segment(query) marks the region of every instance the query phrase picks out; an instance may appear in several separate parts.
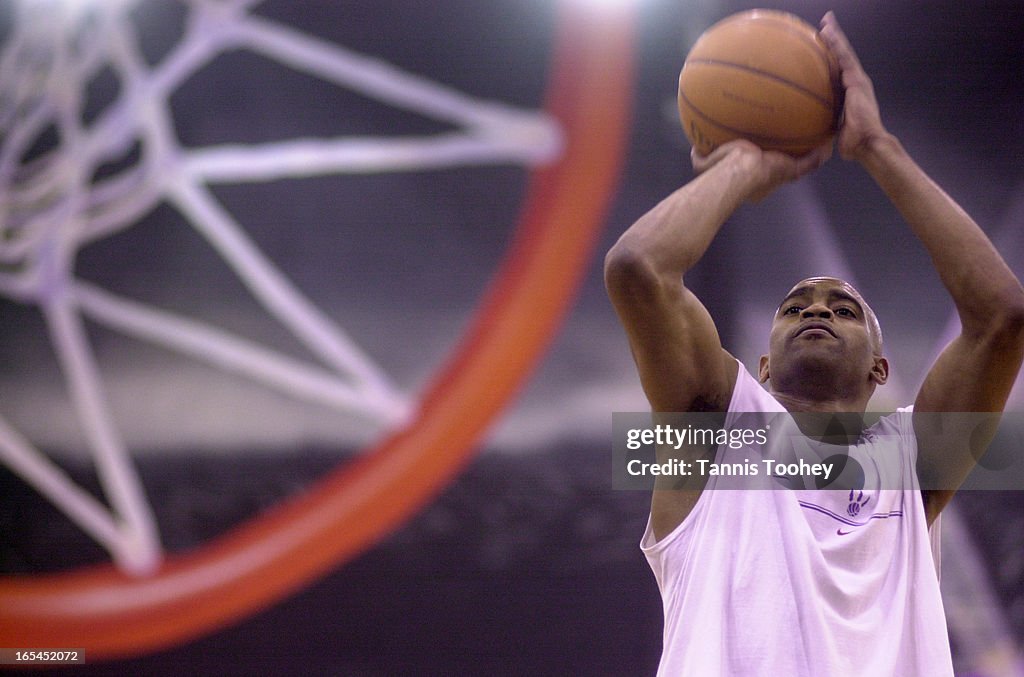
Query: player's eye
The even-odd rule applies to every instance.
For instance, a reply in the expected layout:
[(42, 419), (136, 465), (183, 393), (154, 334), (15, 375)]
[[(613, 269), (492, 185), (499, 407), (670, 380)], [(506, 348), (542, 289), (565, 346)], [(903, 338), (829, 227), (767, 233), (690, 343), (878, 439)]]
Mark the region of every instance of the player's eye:
[(782, 313), (784, 315), (799, 313), (802, 309), (802, 307), (798, 305), (792, 305), (785, 308)]
[(845, 307), (841, 307), (835, 310), (835, 315), (841, 315), (851, 317), (856, 317), (856, 313), (852, 309)]

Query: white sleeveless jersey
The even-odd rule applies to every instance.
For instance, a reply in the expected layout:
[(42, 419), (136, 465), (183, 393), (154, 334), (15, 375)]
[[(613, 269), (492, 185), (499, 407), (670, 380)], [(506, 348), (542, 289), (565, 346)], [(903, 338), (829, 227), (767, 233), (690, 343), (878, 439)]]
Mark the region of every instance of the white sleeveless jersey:
[[(755, 675), (830, 676), (953, 675), (952, 663), (938, 580), (938, 522), (934, 524), (935, 541), (929, 536), (915, 469), (917, 449), (909, 410), (902, 410), (874, 424), (850, 452), (865, 470), (864, 488), (851, 491), (800, 489), (724, 489), (729, 477), (711, 476), (691, 514), (672, 532), (656, 543), (649, 523), (640, 545), (657, 579), (664, 607), (663, 653), (658, 673), (666, 677)], [(784, 412), (785, 408), (758, 383), (741, 364), (725, 425), (732, 429), (743, 412)], [(726, 445), (718, 449), (716, 462), (748, 462), (767, 452), (757, 448), (730, 449)]]

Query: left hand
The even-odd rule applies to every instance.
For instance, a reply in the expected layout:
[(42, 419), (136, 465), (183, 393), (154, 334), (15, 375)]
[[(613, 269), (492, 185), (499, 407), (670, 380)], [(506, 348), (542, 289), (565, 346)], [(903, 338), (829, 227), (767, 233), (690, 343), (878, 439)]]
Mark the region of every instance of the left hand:
[(859, 161), (869, 150), (872, 141), (888, 136), (888, 132), (882, 123), (873, 85), (844, 33), (839, 26), (834, 13), (830, 11), (823, 17), (819, 34), (838, 62), (842, 85), (845, 91), (845, 100), (842, 120), (838, 135), (837, 145), (841, 158)]

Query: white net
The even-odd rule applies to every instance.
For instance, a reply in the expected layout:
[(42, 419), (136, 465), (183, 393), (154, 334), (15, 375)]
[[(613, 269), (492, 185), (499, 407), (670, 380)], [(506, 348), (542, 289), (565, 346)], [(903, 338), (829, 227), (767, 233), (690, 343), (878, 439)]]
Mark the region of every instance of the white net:
[[(162, 559), (160, 539), (133, 462), (110, 409), (103, 374), (85, 328), (85, 320), (249, 378), (275, 390), (389, 427), (401, 422), (412, 406), (379, 366), (328, 315), (307, 299), (255, 244), (244, 227), (214, 196), (209, 185), (328, 175), (402, 171), (485, 164), (533, 165), (551, 160), (560, 150), (560, 132), (544, 113), (481, 100), (251, 12), (252, 0), (189, 0), (182, 39), (154, 63), (148, 63), (131, 14), (143, 0), (17, 0), (8, 4), (11, 23), (0, 60), (0, 296), (40, 308), (67, 390), (109, 506), (81, 488), (0, 413), (0, 459), (107, 549), (122, 570), (143, 575)], [(256, 144), (185, 148), (178, 141), (169, 97), (205, 65), (230, 50), (245, 49), (335, 86), (350, 89), (379, 102), (443, 122), (455, 131), (420, 136), (293, 139)], [(303, 344), (316, 359), (305, 362), (190, 315), (173, 313), (76, 277), (76, 259), (82, 247), (133, 226), (159, 203), (172, 206), (224, 261), (264, 309)], [(117, 78), (117, 95), (99, 111), (86, 115), (87, 85), (103, 71)], [(114, 162), (117, 171), (99, 171)]]

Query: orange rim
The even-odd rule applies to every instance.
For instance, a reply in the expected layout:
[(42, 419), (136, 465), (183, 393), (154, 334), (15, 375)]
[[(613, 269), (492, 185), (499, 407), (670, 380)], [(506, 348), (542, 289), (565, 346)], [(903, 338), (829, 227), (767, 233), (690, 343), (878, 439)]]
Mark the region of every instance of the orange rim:
[(0, 578), (0, 634), (8, 646), (33, 647), (73, 646), (83, 648), (90, 659), (135, 655), (166, 647), (209, 633), (259, 611), (363, 552), (405, 521), (444, 487), (474, 454), (480, 437), (521, 386), (556, 333), (592, 255), (618, 177), (629, 125), (632, 75), (632, 32), (629, 11), (577, 7), (577, 0), (562, 1), (545, 109), (559, 120), (566, 135), (566, 151), (557, 163), (532, 173), (515, 240), (487, 290), (466, 335), (428, 387), (410, 424), (351, 462), (345, 464), (301, 496), (280, 505), (194, 551), (169, 554), (155, 575), (133, 579), (107, 564), (63, 573)]

